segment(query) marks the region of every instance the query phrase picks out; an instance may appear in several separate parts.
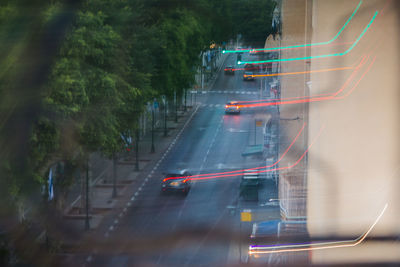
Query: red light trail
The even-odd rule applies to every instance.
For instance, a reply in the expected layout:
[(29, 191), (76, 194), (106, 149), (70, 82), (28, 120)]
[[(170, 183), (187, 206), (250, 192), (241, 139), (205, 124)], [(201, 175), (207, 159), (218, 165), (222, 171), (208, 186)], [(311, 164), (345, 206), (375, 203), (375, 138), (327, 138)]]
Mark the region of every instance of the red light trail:
[[(350, 76), (339, 90), (332, 94), (328, 94), (327, 96), (323, 96), (324, 94), (319, 95), (315, 95), (311, 97), (297, 97), (293, 100), (282, 101), (282, 99), (259, 100), (254, 102), (249, 102), (254, 104), (250, 104), (240, 105), (243, 103), (250, 103), (247, 101), (238, 101), (240, 108), (253, 107), (258, 107), (271, 106), (280, 105), (295, 104), (312, 102), (316, 102), (330, 100), (334, 100), (341, 99), (348, 95), (348, 94), (342, 97), (337, 97), (337, 95), (343, 91), (353, 79), (355, 75), (356, 75), (360, 68), (356, 68), (353, 72), (351, 76)], [(375, 61), (375, 57), (369, 65), (367, 69), (356, 84), (356, 87), (361, 80), (370, 69)], [(354, 90), (354, 86), (351, 90), (352, 91)], [(298, 98), (306, 98), (304, 99), (297, 99)], [(268, 100), (269, 102), (264, 103)]]
[(212, 175), (205, 177), (191, 178), (192, 176), (188, 177), (190, 178), (185, 179), (185, 181), (192, 180), (196, 180), (194, 181), (201, 180), (206, 180), (218, 178), (229, 177), (242, 175), (247, 174), (253, 174), (264, 173), (274, 171), (278, 171), (292, 168), (296, 166), (305, 156), (309, 151), (317, 139), (318, 139), (325, 127), (326, 126), (322, 126), (319, 131), (317, 135), (312, 141), (310, 145), (308, 147), (297, 160), (296, 162), (291, 165), (285, 167), (281, 167), (272, 169), (257, 171), (252, 172), (248, 173), (243, 172), (239, 173), (230, 174), (222, 175)]
[[(233, 173), (242, 172), (253, 170), (268, 168), (272, 167), (279, 163), (288, 152), (297, 140), (303, 131), (306, 125), (306, 123), (304, 123), (302, 127), (299, 131), (296, 136), (292, 141), (291, 143), (286, 149), (280, 158), (274, 163), (270, 165), (252, 168), (225, 172), (213, 173), (201, 174), (189, 176), (194, 178), (198, 177), (207, 176), (211, 176), (223, 174), (229, 174)], [(163, 180), (164, 181), (165, 181), (173, 179), (179, 179), (188, 178), (186, 177), (168, 177)]]

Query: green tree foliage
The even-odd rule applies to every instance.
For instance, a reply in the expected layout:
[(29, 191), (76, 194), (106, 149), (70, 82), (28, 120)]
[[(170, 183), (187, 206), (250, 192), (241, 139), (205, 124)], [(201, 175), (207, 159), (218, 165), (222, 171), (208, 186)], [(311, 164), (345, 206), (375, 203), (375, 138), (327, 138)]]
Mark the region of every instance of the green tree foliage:
[(256, 46), (263, 46), (266, 38), (272, 31), (272, 19), (273, 11), (275, 7), (276, 3), (270, 0), (253, 0), (249, 1), (237, 0), (231, 0), (232, 14), (232, 20), (236, 22), (234, 29), (235, 33), (240, 33), (248, 44)]
[[(200, 53), (208, 48), (212, 40), (218, 43), (234, 38), (240, 32), (249, 43), (262, 43), (271, 30), (271, 17), (274, 4), (272, 0), (126, 0), (83, 0), (53, 61), (51, 71), (40, 95), (41, 111), (31, 127), (29, 143), (29, 182), (19, 180), (17, 167), (7, 161), (2, 162), (4, 168), (3, 174), (7, 175), (8, 191), (14, 195), (23, 194), (23, 184), (44, 183), (49, 166), (58, 162), (72, 160), (78, 153), (86, 155), (93, 151), (101, 151), (109, 157), (122, 150), (123, 145), (121, 134), (128, 136), (138, 128), (137, 122), (146, 102), (161, 95), (172, 96), (175, 91), (179, 95), (192, 84)], [(0, 93), (4, 96), (13, 95), (7, 81), (18, 80), (18, 73), (24, 66), (18, 64), (29, 39), (36, 34), (38, 29), (46, 29), (46, 25), (51, 25), (63, 13), (66, 2), (62, 0), (34, 0), (31, 5), (25, 0), (0, 1)], [(18, 112), (8, 99), (5, 96), (0, 104), (3, 111)]]

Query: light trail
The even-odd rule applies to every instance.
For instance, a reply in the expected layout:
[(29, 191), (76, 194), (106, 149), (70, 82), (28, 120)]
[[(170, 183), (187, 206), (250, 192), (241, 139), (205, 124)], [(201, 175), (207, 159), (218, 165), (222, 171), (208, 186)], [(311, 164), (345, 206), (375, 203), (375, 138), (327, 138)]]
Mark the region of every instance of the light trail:
[(296, 48), (308, 47), (326, 45), (331, 43), (337, 39), (345, 28), (346, 28), (349, 23), (355, 15), (359, 9), (362, 3), (362, 0), (361, 0), (354, 11), (336, 35), (330, 40), (329, 41), (311, 44), (293, 45), (292, 46), (280, 47), (259, 49), (255, 49), (227, 50), (223, 50), (222, 53), (238, 53), (254, 51), (263, 51), (267, 49), (272, 51), (273, 50), (283, 50), (287, 49)]
[(269, 77), (278, 76), (297, 75), (301, 74), (318, 73), (327, 72), (345, 70), (350, 70), (355, 68), (353, 67), (343, 67), (341, 68), (334, 68), (315, 70), (308, 71), (294, 72), (279, 73), (271, 74), (253, 74), (254, 77)]
[(316, 137), (312, 140), (311, 144), (308, 147), (297, 160), (296, 162), (291, 165), (288, 166), (271, 169), (258, 171), (250, 172), (244, 173), (246, 172), (223, 175), (211, 175), (206, 177), (192, 178), (190, 177), (186, 179), (186, 181), (191, 180), (206, 180), (218, 178), (227, 177), (237, 176), (247, 174), (255, 174), (281, 170), (290, 169), (296, 166), (305, 156), (309, 151), (315, 142), (319, 137), (322, 133), (322, 132), (325, 127), (326, 126), (322, 126)]
[[(357, 66), (353, 67), (349, 67), (353, 69), (355, 69), (354, 70), (342, 87), (337, 91), (334, 93), (316, 94), (318, 95), (309, 96), (289, 97), (285, 98), (271, 99), (252, 100), (242, 101), (235, 101), (240, 104), (255, 103), (269, 102), (287, 100), (293, 99), (310, 98), (320, 96), (328, 96), (337, 94), (342, 91), (347, 83), (351, 81), (352, 77), (357, 73), (359, 69), (365, 65), (369, 58), (369, 54), (368, 56), (364, 56), (362, 57), (360, 62)], [(246, 107), (244, 106), (239, 106), (242, 107)]]
[[(343, 43), (328, 44), (324, 45), (322, 44), (318, 44), (311, 46), (314, 48), (323, 46), (326, 47), (339, 46), (353, 44), (350, 42), (341, 42)], [(256, 49), (250, 49), (250, 52), (248, 53), (259, 53), (273, 51), (278, 50), (275, 48), (260, 48)], [(301, 47), (288, 47), (290, 48), (282, 49), (278, 49), (281, 50), (298, 50), (303, 48)]]
[[(383, 209), (375, 220), (365, 233), (359, 236), (358, 238), (350, 240), (338, 241), (310, 243), (296, 244), (288, 244), (273, 246), (250, 246), (248, 254), (252, 255), (253, 254), (268, 254), (272, 253), (295, 252), (306, 251), (328, 249), (349, 247), (353, 247), (358, 245), (362, 243), (380, 220), (383, 215), (388, 207), (388, 203), (386, 203)], [(311, 246), (317, 246), (315, 247), (309, 247)]]
[[(358, 72), (355, 70), (349, 78), (342, 87), (342, 88), (338, 90), (338, 91), (331, 95), (318, 97), (313, 97), (306, 99), (290, 100), (286, 101), (266, 102), (260, 102), (252, 104), (239, 105), (240, 108), (257, 107), (273, 106), (278, 105), (296, 104), (303, 103), (317, 102), (330, 100), (334, 100), (343, 99), (343, 98), (349, 96), (349, 91), (346, 95), (342, 96), (336, 96), (345, 89), (350, 81), (352, 80), (354, 75)], [(366, 71), (363, 73), (361, 77), (356, 83), (350, 91), (350, 92), (354, 91), (355, 88), (364, 77), (366, 74), (371, 68), (375, 61), (375, 57), (369, 65)]]
[(238, 63), (239, 65), (246, 64), (262, 63), (279, 62), (295, 61), (311, 59), (317, 59), (321, 58), (334, 57), (343, 56), (349, 53), (358, 43), (365, 34), (366, 32), (371, 26), (375, 19), (378, 14), (378, 11), (376, 11), (371, 19), (367, 25), (361, 33), (356, 40), (346, 51), (339, 53), (329, 54), (314, 56), (303, 57), (293, 58), (280, 59), (276, 59), (261, 61), (239, 61)]
[[(297, 140), (303, 131), (306, 125), (306, 123), (304, 123), (302, 127), (299, 131), (294, 139), (293, 139), (291, 143), (286, 149), (279, 159), (274, 163), (270, 165), (252, 168), (225, 172), (213, 173), (201, 174), (189, 176), (194, 178), (198, 177), (207, 176), (212, 176), (216, 175), (225, 174), (235, 173), (249, 171), (260, 169), (269, 168), (274, 166), (280, 162), (288, 152)], [(177, 179), (188, 178), (186, 177), (168, 177), (163, 180), (164, 181), (165, 181), (173, 179)]]

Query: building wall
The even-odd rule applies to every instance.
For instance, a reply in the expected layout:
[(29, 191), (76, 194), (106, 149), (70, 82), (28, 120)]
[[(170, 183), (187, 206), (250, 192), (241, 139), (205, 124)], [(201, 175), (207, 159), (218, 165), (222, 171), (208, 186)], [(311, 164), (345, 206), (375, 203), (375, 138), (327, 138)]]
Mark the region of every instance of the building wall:
[[(370, 236), (398, 236), (400, 216), (400, 195), (397, 191), (400, 187), (400, 124), (399, 55), (399, 44), (400, 1), (364, 0), (356, 14), (336, 40), (329, 44), (313, 46), (306, 48), (282, 50), (281, 59), (342, 53), (348, 49), (366, 27), (377, 10), (378, 15), (366, 33), (349, 53), (344, 55), (281, 63), (281, 72), (313, 72), (308, 74), (281, 76), (281, 95), (282, 99), (290, 97), (320, 96), (309, 104), (281, 105), (280, 155), (282, 155), (301, 127), (305, 122), (307, 130), (296, 144), (295, 149), (290, 151), (280, 163), (280, 167), (291, 166), (306, 149), (310, 147), (306, 157), (299, 164), (280, 173), (279, 192), (283, 217), (289, 219), (306, 218), (311, 237), (330, 235), (352, 237), (360, 236), (373, 226)], [(282, 37), (281, 46), (326, 42), (333, 38), (351, 15), (360, 1), (356, 0), (282, 0)], [(396, 243), (365, 241), (352, 247), (309, 251), (314, 263), (351, 262), (400, 261), (400, 246)]]
[[(280, 188), (281, 206), (284, 214), (307, 217), (310, 236), (335, 235), (354, 237), (364, 234), (384, 210), (383, 214), (369, 235), (381, 236), (398, 234), (398, 224), (400, 217), (400, 196), (397, 192), (400, 184), (399, 156), (400, 117), (399, 62), (399, 21), (400, 1), (364, 0), (358, 12), (338, 38), (330, 44), (302, 49), (291, 49), (282, 51), (282, 58), (325, 55), (341, 53), (347, 50), (369, 23), (375, 11), (379, 11), (378, 15), (371, 27), (350, 52), (342, 56), (326, 57), (296, 62), (281, 63), (281, 72), (286, 72), (327, 70), (309, 74), (285, 76), (281, 78), (282, 98), (323, 95), (308, 104), (287, 105), (281, 107), (281, 119), (299, 117), (299, 120), (281, 121), (281, 154), (303, 123), (307, 123), (307, 130), (301, 142), (296, 143), (296, 151), (292, 151), (279, 166), (290, 166), (307, 147), (311, 146), (306, 159), (295, 167), (281, 173)], [(316, 0), (312, 1), (294, 0), (282, 1), (282, 45), (325, 42), (331, 40), (338, 32), (355, 9), (360, 0)], [(400, 246), (394, 243), (380, 242), (365, 242), (365, 244), (345, 248), (317, 250), (311, 252), (313, 263), (345, 262), (353, 261), (358, 262), (386, 260), (400, 260)], [(301, 202), (302, 197), (306, 199), (306, 203)]]
[[(284, 170), (280, 172), (279, 194), (281, 201), (281, 212), (284, 219), (304, 219), (306, 215), (306, 174), (304, 170), (308, 160), (305, 158), (293, 167)], [(312, 10), (311, 0), (283, 0), (281, 17), (282, 23), (282, 36), (281, 45), (283, 47), (308, 43), (311, 39), (310, 22), (309, 18)], [(284, 105), (279, 106), (280, 112), (280, 154), (283, 155), (290, 144), (304, 124), (308, 119), (308, 104)], [(298, 75), (281, 76), (281, 99), (307, 96), (310, 93), (307, 85), (310, 76), (302, 74)], [(285, 156), (280, 163), (280, 167), (290, 166), (294, 164), (306, 149), (307, 143), (307, 126), (303, 133), (297, 141), (295, 145)], [(281, 62), (281, 73), (294, 72), (303, 72), (309, 69), (309, 61), (294, 61), (290, 62)], [(306, 48), (296, 49), (289, 49), (281, 50), (281, 59), (304, 57), (310, 55), (310, 49)]]

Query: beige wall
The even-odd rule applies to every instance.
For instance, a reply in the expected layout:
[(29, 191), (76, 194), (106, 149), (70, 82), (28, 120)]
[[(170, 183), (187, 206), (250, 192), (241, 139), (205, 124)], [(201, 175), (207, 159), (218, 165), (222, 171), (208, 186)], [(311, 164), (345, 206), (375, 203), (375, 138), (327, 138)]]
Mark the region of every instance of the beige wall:
[[(303, 171), (306, 167), (306, 158), (294, 167), (280, 172), (280, 176), (279, 191), (282, 217), (285, 219), (304, 219), (306, 215), (306, 173)], [(311, 0), (284, 0), (282, 3), (282, 35), (281, 46), (288, 46), (309, 43), (311, 38), (311, 23), (309, 19), (311, 11)], [(279, 107), (281, 120), (280, 125), (280, 154), (282, 155), (304, 124), (308, 119), (308, 104), (299, 104), (295, 105), (283, 105)], [(308, 87), (306, 83), (309, 79), (309, 75), (291, 75), (281, 77), (281, 98), (286, 98), (299, 97), (308, 95)], [(303, 135), (299, 138), (294, 148), (289, 151), (280, 163), (280, 166), (288, 166), (293, 164), (305, 150), (307, 145), (307, 127)], [(302, 72), (309, 69), (309, 62), (305, 61), (297, 61), (293, 62), (281, 62), (281, 73), (294, 72)], [(310, 48), (290, 49), (281, 51), (281, 59), (310, 56)], [(298, 120), (290, 120), (298, 117)]]
[[(360, 81), (352, 94), (342, 99), (311, 103), (309, 107), (309, 123), (308, 142), (316, 141), (309, 154), (307, 174), (308, 180), (307, 214), (309, 230), (312, 235), (334, 234), (347, 235), (363, 234), (372, 224), (387, 202), (388, 208), (371, 234), (380, 235), (399, 233), (400, 209), (399, 192), (400, 187), (399, 158), (400, 115), (399, 64), (399, 1), (392, 1), (391, 5), (378, 16), (372, 27), (353, 50), (345, 56), (311, 60), (311, 70), (351, 66), (364, 55), (370, 56), (369, 60), (355, 75), (343, 92), (347, 92)], [(359, 0), (314, 0), (312, 10), (312, 42), (328, 41), (336, 34), (358, 4)], [(400, 246), (367, 243), (353, 248), (349, 248), (314, 251), (312, 257), (315, 262), (347, 261), (352, 260), (357, 261), (400, 258)], [(335, 43), (353, 42), (365, 27), (376, 10), (381, 10), (387, 2), (382, 0), (364, 0), (358, 13)], [(309, 77), (312, 82), (311, 95), (336, 92), (350, 76), (353, 70), (313, 74)], [(311, 55), (342, 52), (350, 45), (342, 45), (311, 49)], [(375, 56), (376, 60), (369, 72), (360, 79)], [(318, 138), (318, 132), (323, 125), (325, 128)]]
[[(378, 9), (379, 14), (366, 34), (352, 51), (344, 56), (281, 63), (281, 72), (315, 71), (325, 69), (353, 67), (365, 56), (365, 63), (354, 73), (355, 69), (350, 69), (300, 75), (282, 76), (281, 81), (282, 98), (334, 93), (342, 87), (341, 99), (331, 99), (303, 104), (281, 106), (280, 155), (284, 151), (305, 122), (308, 129), (294, 148), (280, 163), (281, 167), (290, 165), (312, 144), (307, 158), (294, 168), (281, 172), (279, 190), (283, 215), (307, 218), (311, 236), (330, 235), (359, 235), (365, 232), (374, 222), (387, 203), (387, 209), (370, 234), (378, 236), (399, 234), (400, 210), (400, 141), (400, 94), (399, 79), (400, 67), (398, 62), (400, 49), (399, 32), (400, 0), (364, 0), (359, 10), (338, 39), (331, 44), (309, 48), (283, 50), (280, 58), (314, 56), (344, 52), (357, 38)], [(325, 42), (332, 39), (350, 16), (360, 0), (282, 0), (282, 37), (281, 46)], [(400, 260), (400, 245), (379, 242), (368, 242), (351, 248), (342, 248), (312, 251), (312, 261), (319, 263), (353, 261)], [(285, 120), (299, 116), (300, 120)], [(344, 97), (353, 87), (354, 91)]]

